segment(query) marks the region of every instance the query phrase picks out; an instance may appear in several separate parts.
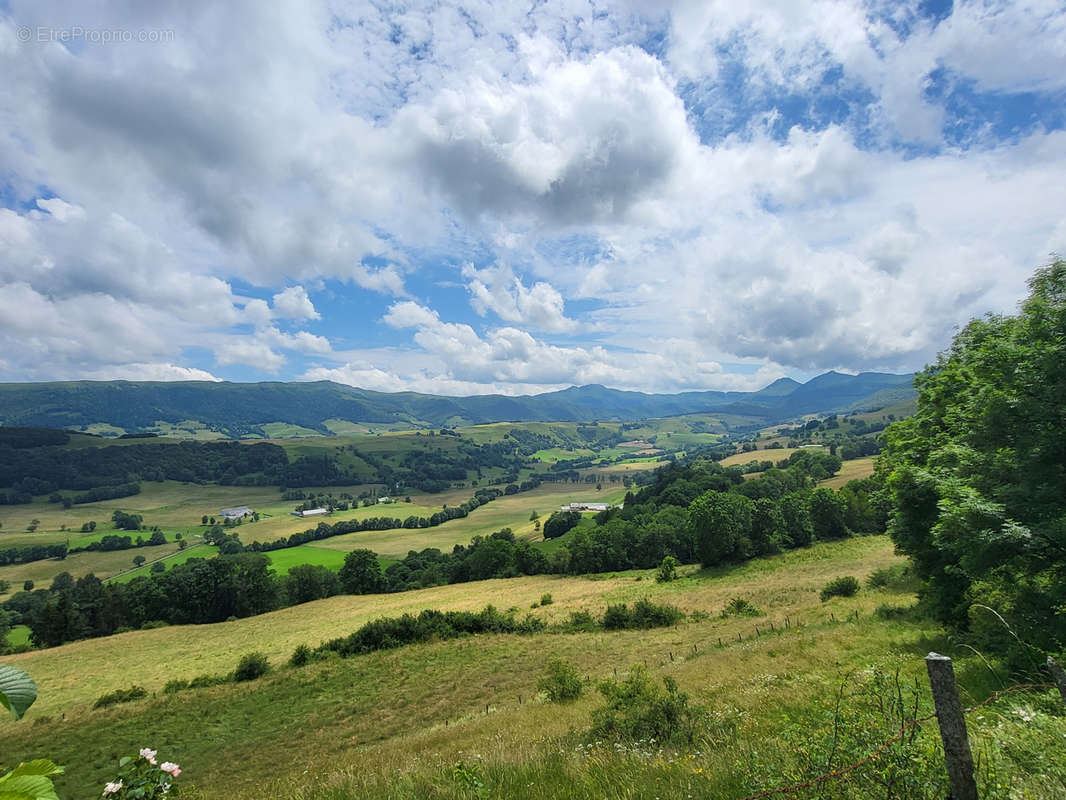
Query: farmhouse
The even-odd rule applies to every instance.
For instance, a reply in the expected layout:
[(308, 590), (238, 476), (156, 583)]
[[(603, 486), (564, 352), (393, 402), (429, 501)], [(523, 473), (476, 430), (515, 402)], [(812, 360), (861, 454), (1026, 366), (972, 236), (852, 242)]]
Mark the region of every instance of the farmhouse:
[(574, 502), (567, 505), (562, 506), (560, 510), (565, 511), (575, 511), (579, 512), (586, 511), (595, 511), (597, 512), (609, 510), (611, 504), (598, 502)]
[(309, 509), (301, 511), (292, 511), (290, 515), (298, 517), (306, 517), (324, 515), (330, 512), (325, 508), (316, 508), (314, 509)]
[(250, 507), (244, 506), (237, 506), (239, 507), (225, 508), (220, 510), (219, 513), (222, 518), (228, 520), (233, 520), (242, 519), (253, 515), (253, 511)]

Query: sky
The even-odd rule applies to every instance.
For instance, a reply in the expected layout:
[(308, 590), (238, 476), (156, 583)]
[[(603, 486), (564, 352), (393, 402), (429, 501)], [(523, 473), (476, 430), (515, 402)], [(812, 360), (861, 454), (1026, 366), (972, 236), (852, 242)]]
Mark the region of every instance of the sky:
[(839, 2), (778, 0), (447, 2), (69, 2), (0, 0), (0, 381), (92, 380), (330, 380), (381, 391), (527, 394), (592, 383), (647, 392), (759, 388), (784, 375), (803, 381), (826, 370), (910, 372), (930, 363), (969, 319), (987, 313), (1014, 313), (1034, 270), (1066, 250), (1066, 8), (1060, 0), (1023, 2)]

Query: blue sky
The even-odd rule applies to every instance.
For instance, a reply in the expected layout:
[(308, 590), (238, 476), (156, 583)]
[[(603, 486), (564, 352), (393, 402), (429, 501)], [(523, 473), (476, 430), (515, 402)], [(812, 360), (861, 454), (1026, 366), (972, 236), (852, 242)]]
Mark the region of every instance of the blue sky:
[(926, 365), (973, 315), (1013, 312), (1034, 269), (1066, 249), (1066, 12), (1060, 2), (659, 2), (429, 3), (302, 2), (202, 4), (11, 2), (0, 9), (0, 381), (89, 379), (332, 380), (384, 391), (529, 394), (589, 382), (636, 390), (756, 389), (785, 374), (802, 380), (828, 369), (910, 371)]

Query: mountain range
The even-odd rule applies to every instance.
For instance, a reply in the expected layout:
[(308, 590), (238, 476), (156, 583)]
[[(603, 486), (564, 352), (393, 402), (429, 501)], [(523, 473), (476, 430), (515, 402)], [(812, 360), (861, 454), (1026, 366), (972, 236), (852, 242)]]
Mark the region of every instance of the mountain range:
[(232, 437), (264, 434), (263, 425), (280, 422), (328, 434), (327, 420), (432, 427), (498, 422), (632, 420), (705, 412), (747, 418), (747, 426), (770, 425), (812, 414), (820, 415), (854, 410), (873, 411), (914, 397), (913, 376), (870, 372), (851, 375), (830, 371), (802, 384), (784, 377), (755, 392), (693, 391), (674, 394), (651, 394), (587, 385), (543, 394), (520, 396), (489, 395), (454, 397), (405, 392), (382, 393), (331, 382), (261, 382), (257, 383), (93, 381), (0, 384), (0, 425), (35, 426), (82, 430), (103, 424), (130, 433), (158, 431), (162, 422), (169, 427), (195, 423)]

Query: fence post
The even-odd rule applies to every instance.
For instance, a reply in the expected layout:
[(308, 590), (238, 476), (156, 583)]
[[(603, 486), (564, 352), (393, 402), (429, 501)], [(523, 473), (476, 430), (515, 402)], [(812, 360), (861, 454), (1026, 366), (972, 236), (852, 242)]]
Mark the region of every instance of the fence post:
[(1047, 666), (1064, 702), (1066, 702), (1066, 672), (1051, 656), (1047, 656)]
[(951, 788), (950, 800), (978, 800), (972, 755), (967, 734), (964, 712), (958, 694), (951, 658), (930, 651), (925, 660), (937, 718), (943, 744), (948, 775)]

